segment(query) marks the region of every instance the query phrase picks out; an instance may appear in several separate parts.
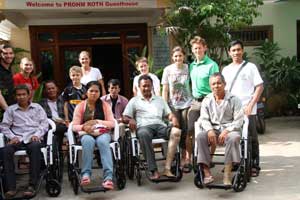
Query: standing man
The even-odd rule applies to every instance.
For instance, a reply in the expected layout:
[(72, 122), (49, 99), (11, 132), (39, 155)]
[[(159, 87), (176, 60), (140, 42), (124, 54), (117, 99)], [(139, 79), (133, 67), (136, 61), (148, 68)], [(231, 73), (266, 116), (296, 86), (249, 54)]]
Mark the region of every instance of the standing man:
[[(212, 93), (209, 84), (209, 77), (216, 72), (219, 72), (219, 68), (216, 62), (211, 59), (206, 55), (207, 45), (206, 40), (198, 36), (195, 36), (190, 42), (190, 43), (195, 60), (190, 64), (189, 69), (191, 79), (193, 100), (190, 108), (188, 112), (188, 130), (189, 136), (194, 136), (194, 122), (199, 118), (200, 114), (201, 103), (204, 98), (207, 94)], [(189, 158), (191, 164), (191, 150), (190, 148)], [(189, 171), (191, 171), (193, 165), (189, 164)]]
[(41, 162), (42, 156), (40, 151), (44, 134), (47, 132), (49, 126), (46, 113), (39, 104), (30, 102), (30, 89), (25, 85), (17, 85), (14, 91), (17, 103), (10, 106), (6, 109), (1, 126), (1, 131), (9, 140), (8, 144), (4, 147), (3, 152), (4, 174), (6, 190), (5, 196), (7, 199), (12, 198), (16, 195), (16, 179), (14, 161), (14, 153), (21, 148), (26, 148), (27, 153), (29, 156), (30, 163), (29, 176), (30, 177), (29, 184), (23, 195), (29, 197), (34, 195), (38, 185), (39, 177), (40, 179)]
[(226, 88), (227, 90), (241, 99), (244, 111), (244, 114), (248, 116), (249, 120), (249, 127), (248, 129), (249, 135), (252, 139), (252, 144), (250, 144), (252, 148), (252, 164), (253, 162), (252, 171), (252, 176), (258, 176), (260, 168), (259, 165), (259, 146), (255, 119), (257, 108), (257, 103), (263, 91), (263, 81), (255, 64), (248, 62), (243, 60), (244, 47), (242, 42), (238, 40), (234, 40), (229, 45), (229, 54), (232, 59), (232, 63), (225, 67), (222, 72), (225, 78), (226, 84), (227, 82)]
[[(14, 103), (13, 90), (14, 85), (13, 82), (13, 78), (11, 70), (11, 66), (15, 56), (14, 52), (12, 47), (8, 45), (4, 45), (1, 49), (0, 54), (0, 106), (1, 114), (2, 114), (3, 114), (3, 110), (4, 112), (8, 106)], [(2, 119), (2, 115), (1, 116)]]

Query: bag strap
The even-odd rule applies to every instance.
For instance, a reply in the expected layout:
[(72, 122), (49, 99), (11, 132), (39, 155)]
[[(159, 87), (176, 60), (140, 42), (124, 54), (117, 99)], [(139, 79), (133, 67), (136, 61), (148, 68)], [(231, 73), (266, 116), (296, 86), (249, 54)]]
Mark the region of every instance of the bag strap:
[(230, 93), (236, 80), (238, 75), (239, 75), (240, 72), (243, 68), (248, 62), (249, 61), (245, 61), (239, 69), (236, 74), (234, 78), (230, 87), (229, 91)]

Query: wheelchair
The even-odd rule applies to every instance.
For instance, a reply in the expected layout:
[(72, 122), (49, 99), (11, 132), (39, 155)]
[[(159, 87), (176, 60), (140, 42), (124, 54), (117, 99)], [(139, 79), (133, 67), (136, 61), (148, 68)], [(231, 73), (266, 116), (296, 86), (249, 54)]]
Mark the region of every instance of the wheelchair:
[[(171, 171), (175, 176), (175, 178), (163, 177), (154, 180), (150, 178), (148, 171), (146, 160), (142, 158), (142, 154), (139, 142), (135, 132), (131, 132), (127, 127), (123, 140), (123, 144), (124, 164), (126, 169), (126, 173), (129, 179), (133, 180), (135, 176), (138, 187), (142, 185), (142, 171), (145, 171), (145, 176), (146, 174), (147, 179), (154, 183), (167, 182), (179, 182), (182, 178), (183, 174), (180, 165), (180, 153), (178, 145), (175, 154), (174, 159), (171, 166)], [(151, 143), (155, 146), (162, 146), (160, 147), (155, 147), (155, 153), (156, 161), (162, 161), (166, 159), (167, 152), (168, 140), (160, 138), (154, 138)]]
[[(72, 187), (74, 194), (77, 195), (80, 187), (82, 192), (88, 193), (101, 192), (105, 192), (108, 190), (101, 186), (89, 187), (84, 186), (80, 186), (81, 173), (81, 169), (79, 165), (79, 160), (78, 155), (79, 151), (82, 151), (82, 147), (79, 143), (75, 135), (72, 130), (72, 123), (69, 124), (67, 135), (69, 145), (68, 164), (68, 178)], [(113, 159), (113, 181), (116, 185), (119, 190), (124, 189), (126, 184), (126, 178), (123, 166), (123, 162), (121, 159), (121, 152), (119, 140), (119, 130), (117, 121), (115, 119), (115, 125), (114, 129), (113, 138), (110, 144), (110, 147), (112, 151)], [(100, 156), (98, 151), (95, 151), (97, 162), (100, 169), (101, 165)]]
[[(246, 188), (247, 184), (250, 180), (251, 174), (251, 149), (247, 147), (249, 147), (248, 130), (249, 119), (245, 116), (244, 118), (244, 122), (242, 130), (242, 136), (240, 140), (240, 150), (241, 160), (238, 164), (233, 166), (233, 171), (234, 171), (232, 179), (232, 185), (229, 186), (227, 185), (211, 183), (206, 185), (204, 183), (204, 173), (202, 168), (197, 162), (197, 144), (198, 143), (194, 142), (193, 160), (194, 170), (195, 175), (194, 178), (194, 182), (195, 186), (201, 189), (205, 187), (211, 189), (226, 189), (224, 190), (232, 189), (236, 192), (241, 192)], [(199, 122), (195, 122), (195, 137), (196, 139), (196, 134), (200, 132)], [(224, 153), (216, 153), (211, 156), (224, 156)], [(224, 162), (213, 162), (214, 165), (224, 165)]]
[[(40, 179), (37, 186), (36, 191), (33, 196), (29, 197), (24, 197), (18, 195), (11, 199), (29, 199), (34, 198), (39, 191), (43, 180), (45, 179), (46, 184), (45, 187), (47, 194), (51, 197), (56, 197), (60, 194), (61, 190), (62, 178), (62, 171), (60, 167), (60, 158), (57, 141), (54, 134), (56, 127), (55, 123), (51, 119), (47, 119), (50, 127), (47, 134), (46, 144), (41, 148), (41, 150), (43, 161), (41, 165), (42, 171), (41, 169)], [(0, 187), (1, 199), (5, 199), (4, 194), (4, 175), (3, 166), (1, 162), (0, 169)], [(4, 148), (6, 138), (0, 132), (0, 148)], [(15, 156), (22, 156), (27, 155), (26, 150), (21, 149), (15, 152)]]

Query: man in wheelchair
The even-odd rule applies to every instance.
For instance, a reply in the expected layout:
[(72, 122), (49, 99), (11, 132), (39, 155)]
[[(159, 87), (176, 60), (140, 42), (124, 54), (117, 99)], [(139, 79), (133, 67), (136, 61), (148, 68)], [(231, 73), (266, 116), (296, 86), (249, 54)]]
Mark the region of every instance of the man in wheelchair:
[(225, 80), (221, 73), (216, 73), (211, 76), (209, 81), (212, 93), (206, 96), (203, 101), (201, 107), (201, 113), (198, 120), (200, 127), (200, 132), (196, 133), (197, 151), (197, 161), (204, 173), (204, 178), (203, 182), (206, 186), (214, 181), (209, 168), (211, 161), (211, 154), (209, 146), (216, 145), (225, 145), (225, 164), (223, 182), (226, 186), (231, 185), (231, 177), (232, 163), (240, 163), (240, 154), (239, 147), (244, 115), (243, 114), (242, 105), (240, 100), (225, 90)]
[[(176, 150), (178, 144), (180, 139), (181, 131), (179, 128), (179, 124), (174, 114), (172, 114), (170, 109), (167, 104), (160, 96), (156, 96), (152, 94), (152, 90), (153, 84), (151, 77), (147, 75), (141, 75), (138, 81), (138, 84), (141, 91), (141, 96), (137, 96), (131, 99), (125, 109), (123, 113), (124, 117), (124, 122), (128, 124), (131, 131), (136, 131), (142, 151), (147, 162), (148, 170), (152, 172), (151, 180), (155, 180), (159, 179), (160, 175), (155, 161), (155, 155), (152, 145), (152, 138), (163, 138), (169, 140), (168, 145), (168, 151), (166, 159), (165, 168), (163, 175), (172, 178), (176, 177), (171, 171), (171, 164), (175, 154)], [(163, 120), (166, 116), (172, 123), (173, 127), (167, 126)]]
[(18, 85), (14, 90), (17, 103), (8, 107), (4, 114), (3, 120), (0, 127), (1, 131), (8, 139), (8, 144), (4, 147), (3, 152), (4, 177), (6, 189), (5, 198), (13, 198), (16, 194), (16, 179), (14, 161), (14, 153), (20, 149), (26, 149), (30, 162), (29, 176), (30, 176), (28, 188), (25, 190), (23, 195), (29, 197), (34, 195), (39, 179), (41, 167), (42, 155), (40, 149), (42, 146), (43, 135), (47, 132), (49, 124), (48, 123), (46, 114), (42, 107), (38, 104), (30, 102), (30, 89), (25, 85)]

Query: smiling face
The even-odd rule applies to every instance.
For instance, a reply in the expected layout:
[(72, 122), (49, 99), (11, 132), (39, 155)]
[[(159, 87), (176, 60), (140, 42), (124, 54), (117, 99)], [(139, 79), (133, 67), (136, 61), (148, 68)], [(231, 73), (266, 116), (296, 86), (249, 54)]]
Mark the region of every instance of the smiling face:
[(202, 60), (205, 55), (206, 49), (207, 51), (207, 46), (202, 44), (203, 43), (193, 43), (192, 46), (192, 51), (195, 57), (198, 61)]
[(8, 47), (10, 48), (3, 48), (1, 54), (1, 63), (5, 65), (9, 65), (7, 66), (11, 65), (15, 56), (15, 55), (12, 48)]
[(182, 65), (184, 60), (184, 54), (180, 51), (175, 51), (172, 56), (173, 62), (178, 66)]
[(139, 87), (142, 95), (144, 98), (150, 98), (152, 95), (152, 81), (148, 79), (144, 80), (146, 79), (142, 79), (139, 83)]
[(45, 84), (45, 89), (46, 95), (48, 99), (55, 100), (57, 97), (58, 93), (58, 89), (56, 85), (53, 82), (49, 82)]
[(23, 58), (20, 63), (20, 68), (22, 73), (30, 75), (28, 74), (31, 74), (33, 72), (34, 68), (33, 62), (27, 58)]
[(242, 62), (243, 60), (243, 55), (244, 51), (241, 45), (239, 44), (237, 44), (235, 45), (231, 47), (230, 46), (229, 52), (228, 52), (231, 57), (233, 62), (235, 63), (239, 63), (238, 64)]
[(80, 80), (82, 76), (82, 73), (75, 71), (70, 71), (70, 79), (71, 79), (74, 86), (76, 86), (80, 85)]
[(81, 65), (81, 66), (85, 67), (89, 67), (90, 65), (90, 57), (88, 53), (88, 52), (83, 51), (83, 53), (82, 51), (79, 55), (79, 61)]
[(148, 74), (149, 72), (149, 67), (147, 62), (139, 62), (138, 65), (138, 69), (142, 75)]

